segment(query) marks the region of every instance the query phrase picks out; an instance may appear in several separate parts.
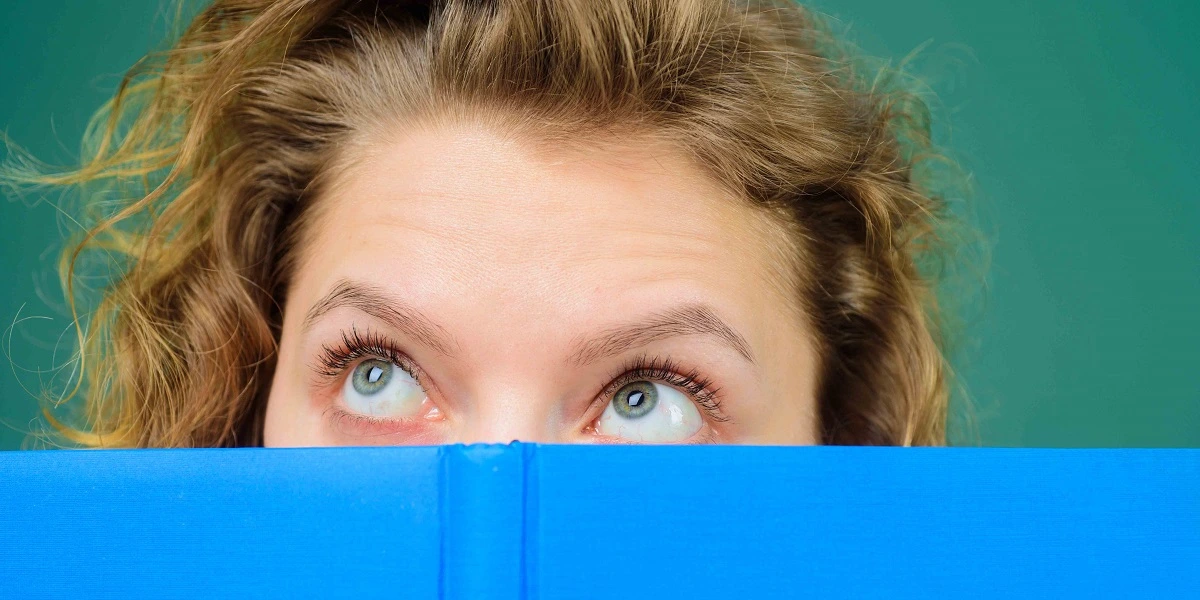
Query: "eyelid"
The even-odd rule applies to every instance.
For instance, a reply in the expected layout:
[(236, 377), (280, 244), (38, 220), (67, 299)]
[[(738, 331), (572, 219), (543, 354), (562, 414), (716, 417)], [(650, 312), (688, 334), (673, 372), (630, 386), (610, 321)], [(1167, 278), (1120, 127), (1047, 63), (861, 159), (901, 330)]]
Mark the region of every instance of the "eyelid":
[(321, 379), (321, 384), (332, 384), (338, 380), (361, 360), (374, 357), (392, 362), (411, 377), (428, 393), (430, 389), (425, 383), (426, 375), (415, 362), (396, 346), (390, 339), (369, 329), (362, 335), (353, 324), (349, 330), (341, 331), (341, 343), (335, 346), (323, 344), (315, 363), (312, 367)]
[(380, 417), (356, 413), (336, 404), (330, 406), (324, 411), (322, 416), (339, 432), (357, 437), (383, 437), (402, 433), (404, 429), (414, 427), (420, 423), (420, 419), (416, 417)]
[[(719, 435), (715, 429), (709, 425), (705, 425), (691, 438), (674, 442), (662, 442), (661, 445), (696, 445), (715, 444), (719, 443)], [(599, 443), (606, 445), (642, 445), (646, 443), (621, 437), (607, 436), (598, 434), (595, 436), (605, 440)]]
[(711, 380), (701, 374), (697, 368), (682, 372), (675, 361), (668, 356), (650, 358), (642, 353), (625, 363), (617, 373), (610, 377), (611, 382), (604, 387), (599, 394), (597, 403), (601, 410), (611, 401), (612, 397), (622, 386), (635, 381), (657, 381), (681, 390), (713, 421), (725, 423), (732, 420), (720, 409), (721, 403), (719, 395), (720, 388), (715, 387)]

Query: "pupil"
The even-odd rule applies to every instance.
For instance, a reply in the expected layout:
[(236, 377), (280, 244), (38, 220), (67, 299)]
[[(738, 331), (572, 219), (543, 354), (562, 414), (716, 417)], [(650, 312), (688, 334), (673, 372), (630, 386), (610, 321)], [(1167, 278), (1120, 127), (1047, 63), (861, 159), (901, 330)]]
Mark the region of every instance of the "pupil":
[(382, 369), (376, 366), (371, 369), (368, 376), (368, 381), (371, 383), (376, 383), (382, 375), (383, 373)]
[(628, 400), (629, 405), (634, 407), (638, 406), (641, 402), (643, 398), (643, 393), (639, 391), (629, 395)]

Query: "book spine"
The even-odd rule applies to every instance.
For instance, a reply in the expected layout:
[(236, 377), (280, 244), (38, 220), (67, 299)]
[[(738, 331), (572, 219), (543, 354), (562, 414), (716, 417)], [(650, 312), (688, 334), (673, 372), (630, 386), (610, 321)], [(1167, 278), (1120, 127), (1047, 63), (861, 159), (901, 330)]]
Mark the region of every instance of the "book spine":
[(439, 597), (444, 600), (472, 600), (481, 598), (516, 599), (526, 598), (529, 565), (525, 559), (526, 520), (530, 510), (526, 495), (526, 459), (532, 457), (532, 448), (527, 445), (515, 443), (510, 445), (458, 445), (442, 447), (439, 504), (441, 537), (440, 550)]

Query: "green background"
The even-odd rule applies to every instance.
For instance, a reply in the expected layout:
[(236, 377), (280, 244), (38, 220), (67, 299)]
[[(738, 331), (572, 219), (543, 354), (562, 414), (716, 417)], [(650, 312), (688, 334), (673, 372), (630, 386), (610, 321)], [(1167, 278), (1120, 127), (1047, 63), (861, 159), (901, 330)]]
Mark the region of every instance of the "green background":
[[(899, 59), (930, 40), (911, 68), (937, 93), (938, 139), (974, 178), (973, 218), (991, 250), (982, 302), (970, 315), (958, 367), (967, 387), (976, 426), (957, 430), (956, 438), (974, 444), (1011, 446), (1200, 446), (1200, 191), (1200, 105), (1197, 101), (1200, 61), (1193, 30), (1200, 21), (1198, 4), (1181, 2), (1035, 2), (863, 1), (850, 6), (821, 0), (815, 6), (840, 20), (842, 31), (869, 54)], [(0, 9), (0, 123), (11, 139), (53, 164), (73, 161), (87, 116), (114, 90), (120, 74), (147, 50), (159, 45), (168, 27), (160, 0), (5, 2)], [(0, 322), (5, 359), (0, 381), (0, 448), (18, 448), (34, 409), (25, 388), (35, 388), (71, 344), (67, 320), (52, 265), (69, 220), (32, 196), (0, 202)]]

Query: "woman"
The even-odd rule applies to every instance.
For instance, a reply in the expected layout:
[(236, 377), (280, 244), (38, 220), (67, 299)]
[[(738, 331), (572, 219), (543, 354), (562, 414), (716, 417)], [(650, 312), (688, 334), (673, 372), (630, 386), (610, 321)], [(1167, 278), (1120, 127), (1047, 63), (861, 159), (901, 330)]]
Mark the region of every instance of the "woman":
[(101, 218), (64, 262), (68, 297), (74, 300), (81, 256), (118, 256), (118, 270), (85, 326), (78, 318), (82, 378), (74, 392), (83, 412), (70, 420), (48, 407), (46, 416), (67, 439), (91, 447), (287, 446), (529, 441), (575, 443), (944, 444), (948, 379), (930, 266), (946, 251), (935, 234), (945, 221), (945, 205), (917, 175), (921, 161), (932, 155), (923, 103), (911, 94), (865, 83), (809, 11), (790, 2), (710, 0), (442, 0), (217, 0), (197, 15), (175, 47), (134, 67), (96, 128), (96, 152), (75, 172), (7, 178), (28, 183), (107, 186), (131, 200)]

